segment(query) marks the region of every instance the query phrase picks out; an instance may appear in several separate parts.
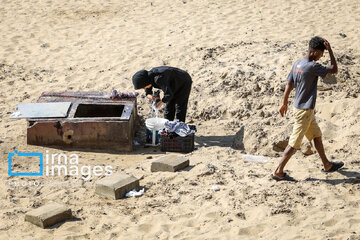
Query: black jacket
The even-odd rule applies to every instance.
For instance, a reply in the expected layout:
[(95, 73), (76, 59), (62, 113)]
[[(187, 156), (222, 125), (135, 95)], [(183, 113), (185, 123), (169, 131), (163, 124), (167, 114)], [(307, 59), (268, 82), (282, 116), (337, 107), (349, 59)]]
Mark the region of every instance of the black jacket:
[(174, 67), (163, 66), (159, 67), (155, 67), (149, 71), (150, 84), (152, 84), (152, 87), (145, 89), (146, 95), (153, 94), (153, 87), (161, 89), (164, 93), (164, 97), (162, 98), (162, 102), (167, 103), (172, 99), (178, 97), (183, 97), (178, 95), (183, 91), (183, 87), (191, 86), (192, 80), (190, 76), (186, 71)]

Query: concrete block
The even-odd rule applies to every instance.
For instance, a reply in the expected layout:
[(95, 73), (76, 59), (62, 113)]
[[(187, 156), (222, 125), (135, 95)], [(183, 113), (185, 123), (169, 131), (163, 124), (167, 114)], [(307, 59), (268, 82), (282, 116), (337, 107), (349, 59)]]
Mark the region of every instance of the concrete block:
[(179, 155), (167, 155), (162, 157), (161, 157), (155, 161), (153, 163), (152, 161), (151, 170), (153, 172), (163, 171), (174, 172), (180, 170), (189, 166), (189, 159)]
[(50, 203), (29, 212), (25, 215), (25, 221), (31, 222), (32, 223), (42, 228), (44, 228), (49, 227), (53, 225), (67, 220), (72, 218), (72, 214), (71, 209), (66, 206), (62, 204), (54, 203)]
[(96, 187), (95, 189), (95, 193), (105, 197), (110, 198), (115, 200), (124, 197), (127, 192), (134, 189), (139, 190), (139, 180), (133, 176), (125, 173), (114, 173), (113, 175), (109, 176), (106, 177), (100, 180), (95, 183)]

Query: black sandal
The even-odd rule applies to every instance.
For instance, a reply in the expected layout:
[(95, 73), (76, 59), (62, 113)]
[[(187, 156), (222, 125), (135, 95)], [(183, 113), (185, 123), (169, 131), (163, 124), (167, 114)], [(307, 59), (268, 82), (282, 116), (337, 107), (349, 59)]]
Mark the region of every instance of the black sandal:
[(330, 172), (334, 172), (338, 170), (339, 169), (344, 166), (344, 163), (342, 162), (329, 162), (333, 165), (332, 166), (329, 170), (325, 171), (327, 170), (322, 169), (322, 172), (326, 172), (326, 173)]
[(272, 174), (270, 175), (271, 179), (278, 181), (287, 181), (296, 182), (297, 180), (285, 173), (284, 172), (284, 176), (282, 177), (278, 177)]

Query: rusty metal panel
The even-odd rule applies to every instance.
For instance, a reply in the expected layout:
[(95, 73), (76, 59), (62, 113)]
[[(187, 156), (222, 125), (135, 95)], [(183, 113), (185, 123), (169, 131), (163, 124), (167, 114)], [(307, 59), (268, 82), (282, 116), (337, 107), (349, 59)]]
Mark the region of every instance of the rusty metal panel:
[(56, 117), (63, 118), (67, 117), (71, 103), (72, 102), (51, 102), (47, 103), (22, 103), (18, 104), (17, 111), (16, 111), (12, 114), (11, 114), (10, 118), (52, 118)]
[(132, 122), (127, 121), (103, 122), (99, 121), (87, 122), (79, 122), (66, 121), (62, 122), (34, 122), (29, 125), (27, 131), (27, 144), (46, 146), (60, 146), (70, 148), (81, 148), (120, 151), (133, 151), (133, 135)]

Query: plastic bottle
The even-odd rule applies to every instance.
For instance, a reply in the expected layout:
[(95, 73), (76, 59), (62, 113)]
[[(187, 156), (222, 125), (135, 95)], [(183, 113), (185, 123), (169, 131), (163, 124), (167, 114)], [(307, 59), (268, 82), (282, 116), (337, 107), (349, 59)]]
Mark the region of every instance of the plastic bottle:
[(247, 162), (248, 162), (265, 163), (269, 161), (270, 159), (269, 157), (261, 156), (254, 155), (250, 155), (244, 154), (243, 157), (244, 161)]

